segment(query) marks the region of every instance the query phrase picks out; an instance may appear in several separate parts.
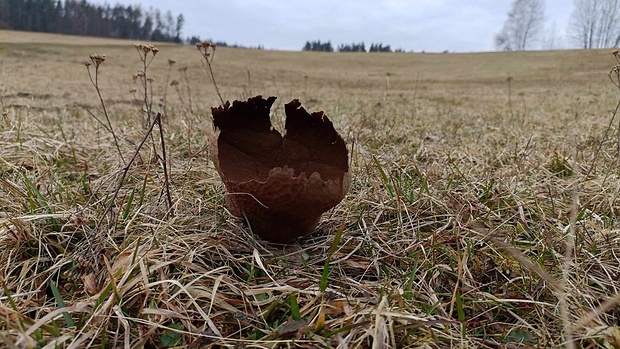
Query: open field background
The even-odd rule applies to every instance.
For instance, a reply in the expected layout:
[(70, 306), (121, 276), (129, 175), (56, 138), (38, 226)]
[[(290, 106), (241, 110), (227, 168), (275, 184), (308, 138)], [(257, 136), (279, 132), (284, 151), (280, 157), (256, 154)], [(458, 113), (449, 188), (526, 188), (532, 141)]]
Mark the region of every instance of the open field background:
[[(149, 141), (131, 169), (114, 204), (115, 217), (95, 230), (124, 167), (110, 134), (87, 111), (103, 118), (100, 103), (83, 64), (91, 53), (106, 54), (98, 82), (126, 160), (146, 133), (140, 104), (130, 90), (137, 87), (132, 77), (142, 66), (132, 42), (0, 31), (0, 344), (50, 348), (203, 346), (340, 348), (546, 347), (620, 348), (620, 201), (616, 121), (606, 134), (619, 93), (606, 74), (617, 63), (609, 50), (462, 54), (344, 54), (257, 51), (217, 48), (214, 63), (215, 76), (225, 100), (275, 95), (274, 124), (283, 125), (281, 104), (298, 97), (309, 111), (324, 110), (351, 147), (353, 182), (345, 201), (324, 216), (316, 233), (290, 246), (275, 246), (256, 239), (224, 208), (224, 188), (209, 159), (210, 107), (220, 104), (195, 47), (163, 45), (149, 69), (157, 112), (162, 104), (168, 74), (180, 84), (167, 87), (165, 126), (174, 214), (167, 218), (162, 192), (163, 174)], [(330, 249), (342, 226), (342, 237)]]

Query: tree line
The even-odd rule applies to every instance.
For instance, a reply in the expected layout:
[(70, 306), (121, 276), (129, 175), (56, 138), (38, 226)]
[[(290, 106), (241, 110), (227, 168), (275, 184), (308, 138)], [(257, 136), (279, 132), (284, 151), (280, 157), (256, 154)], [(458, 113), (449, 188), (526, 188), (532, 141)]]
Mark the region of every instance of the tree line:
[[(338, 52), (405, 52), (401, 49), (392, 50), (391, 45), (385, 45), (381, 43), (372, 43), (367, 51), (364, 41), (359, 43), (345, 44), (339, 45), (336, 50)], [(331, 52), (335, 51), (331, 41), (323, 42), (320, 40), (315, 41), (307, 41), (303, 47), (301, 51), (310, 51)]]
[[(235, 43), (233, 44), (229, 44), (223, 41), (217, 41), (209, 38), (205, 40), (214, 44), (218, 47), (226, 47), (246, 49), (260, 50), (264, 50), (264, 45), (258, 44), (260, 45), (253, 46), (243, 45)], [(193, 46), (203, 41), (206, 41), (195, 35), (186, 39), (186, 43)]]
[(175, 17), (170, 11), (163, 13), (159, 10), (151, 8), (145, 11), (140, 5), (94, 5), (85, 0), (0, 0), (0, 29), (6, 29), (79, 35), (155, 41), (183, 42), (181, 36), (184, 23), (184, 18), (182, 13)]
[[(566, 31), (568, 39), (577, 47), (586, 49), (619, 47), (620, 43), (620, 0), (573, 0), (573, 8)], [(547, 40), (547, 44), (554, 41), (555, 29), (550, 30), (546, 27), (545, 0), (513, 0), (505, 22), (500, 32), (495, 35), (495, 45), (498, 50), (517, 51), (535, 48), (542, 41)]]

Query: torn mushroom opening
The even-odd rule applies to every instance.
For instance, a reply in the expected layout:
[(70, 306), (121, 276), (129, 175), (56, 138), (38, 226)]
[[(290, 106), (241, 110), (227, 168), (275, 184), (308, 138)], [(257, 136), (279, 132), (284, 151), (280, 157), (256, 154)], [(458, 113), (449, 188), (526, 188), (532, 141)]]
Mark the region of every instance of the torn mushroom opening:
[(332, 123), (323, 112), (308, 113), (297, 99), (285, 105), (286, 120), (284, 137), (271, 126), (270, 110), (276, 98), (258, 96), (243, 102), (238, 100), (212, 110), (216, 132), (211, 154), (213, 162), (227, 189), (226, 202), (231, 213), (247, 220), (252, 231), (263, 238), (276, 242), (289, 242), (312, 231), (318, 223), (321, 214), (337, 205), (344, 197), (349, 185), (348, 153), (344, 140), (335, 130)]

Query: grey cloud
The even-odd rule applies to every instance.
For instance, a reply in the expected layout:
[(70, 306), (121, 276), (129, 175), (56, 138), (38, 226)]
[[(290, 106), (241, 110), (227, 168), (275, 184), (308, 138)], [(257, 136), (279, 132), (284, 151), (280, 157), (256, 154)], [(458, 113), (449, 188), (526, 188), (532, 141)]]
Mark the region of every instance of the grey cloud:
[[(500, 30), (510, 6), (510, 1), (486, 0), (345, 0), (317, 0), (313, 1), (287, 0), (181, 0), (173, 3), (165, 0), (142, 0), (141, 5), (146, 8), (151, 6), (176, 13), (183, 13), (186, 19), (184, 36), (198, 35), (202, 38), (209, 38), (247, 45), (263, 45), (267, 48), (299, 50), (307, 40), (330, 40), (335, 44), (364, 41), (368, 43), (379, 42), (408, 50), (423, 51), (484, 51), (493, 50), (493, 36)], [(547, 0), (547, 16), (550, 22), (554, 22), (559, 31), (564, 31), (572, 5), (571, 0)], [(122, 0), (128, 3), (135, 3), (131, 0)]]

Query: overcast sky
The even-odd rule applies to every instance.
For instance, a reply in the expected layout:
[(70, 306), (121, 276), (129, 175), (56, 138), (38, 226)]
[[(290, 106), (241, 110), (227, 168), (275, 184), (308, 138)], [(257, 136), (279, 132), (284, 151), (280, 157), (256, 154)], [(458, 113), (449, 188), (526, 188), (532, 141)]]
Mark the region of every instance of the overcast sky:
[[(493, 38), (503, 25), (512, 0), (283, 0), (179, 0), (175, 1), (161, 0), (96, 0), (95, 2), (134, 4), (139, 3), (144, 8), (155, 7), (163, 12), (170, 10), (175, 16), (182, 13), (186, 20), (183, 31), (183, 37), (195, 35), (208, 39), (251, 46), (262, 45), (267, 49), (300, 50), (307, 40), (331, 40), (335, 47), (339, 44), (364, 41), (368, 47), (370, 43), (378, 42), (407, 50), (434, 52), (447, 50), (459, 52), (488, 51), (494, 50)], [(572, 0), (546, 0), (547, 33), (555, 33), (554, 48), (566, 48), (570, 43), (562, 37), (566, 30), (572, 7)]]

